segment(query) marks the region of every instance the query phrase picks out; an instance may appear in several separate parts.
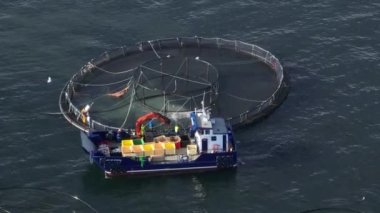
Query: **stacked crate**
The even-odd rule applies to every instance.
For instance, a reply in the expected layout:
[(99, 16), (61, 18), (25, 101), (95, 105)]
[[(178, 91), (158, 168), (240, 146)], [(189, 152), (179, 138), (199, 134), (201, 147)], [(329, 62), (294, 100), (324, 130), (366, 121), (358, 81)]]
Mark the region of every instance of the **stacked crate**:
[(122, 140), (121, 147), (121, 152), (123, 157), (140, 156), (158, 156), (171, 155), (175, 155), (176, 153), (176, 144), (173, 142), (166, 142), (148, 143), (144, 143), (142, 140), (138, 139), (129, 139), (127, 140)]

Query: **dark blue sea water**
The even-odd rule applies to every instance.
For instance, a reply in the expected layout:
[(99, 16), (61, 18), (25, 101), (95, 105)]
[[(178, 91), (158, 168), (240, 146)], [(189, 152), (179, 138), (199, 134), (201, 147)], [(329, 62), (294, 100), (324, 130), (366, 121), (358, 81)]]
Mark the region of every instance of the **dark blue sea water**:
[[(0, 212), (142, 212), (231, 212), (290, 213), (319, 208), (348, 208), (359, 212), (374, 213), (380, 211), (380, 114), (379, 109), (380, 81), (380, 2), (374, 0), (340, 1), (336, 0), (304, 1), (297, 0), (281, 1), (263, 0), (216, 1), (204, 0), (192, 1), (154, 0), (124, 1), (119, 0), (63, 1), (31, 0), (2, 0), (0, 6)], [(286, 102), (266, 119), (259, 123), (237, 131), (236, 136), (239, 141), (239, 157), (243, 163), (236, 172), (229, 172), (134, 179), (105, 180), (97, 169), (89, 165), (87, 157), (80, 148), (79, 132), (58, 115), (58, 95), (67, 80), (85, 63), (105, 50), (125, 44), (133, 44), (138, 41), (160, 38), (193, 35), (236, 39), (256, 44), (270, 51), (280, 59), (289, 78), (291, 89)], [(49, 75), (54, 81), (50, 84), (45, 84)], [(348, 212), (336, 209), (322, 212)], [(83, 203), (71, 196), (79, 196)]]

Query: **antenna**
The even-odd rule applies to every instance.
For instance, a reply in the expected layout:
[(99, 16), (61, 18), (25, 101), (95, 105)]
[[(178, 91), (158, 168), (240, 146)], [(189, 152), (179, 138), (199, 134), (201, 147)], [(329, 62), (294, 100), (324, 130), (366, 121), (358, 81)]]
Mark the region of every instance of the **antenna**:
[(201, 102), (202, 108), (202, 114), (205, 115), (206, 115), (204, 104), (205, 95), (205, 91), (203, 94), (203, 98)]

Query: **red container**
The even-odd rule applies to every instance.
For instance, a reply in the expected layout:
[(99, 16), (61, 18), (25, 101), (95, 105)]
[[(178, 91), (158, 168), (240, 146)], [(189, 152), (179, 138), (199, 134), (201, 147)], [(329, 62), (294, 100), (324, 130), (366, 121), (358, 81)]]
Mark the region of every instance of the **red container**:
[(177, 150), (178, 149), (181, 148), (181, 144), (178, 140), (178, 142), (175, 142), (175, 146)]

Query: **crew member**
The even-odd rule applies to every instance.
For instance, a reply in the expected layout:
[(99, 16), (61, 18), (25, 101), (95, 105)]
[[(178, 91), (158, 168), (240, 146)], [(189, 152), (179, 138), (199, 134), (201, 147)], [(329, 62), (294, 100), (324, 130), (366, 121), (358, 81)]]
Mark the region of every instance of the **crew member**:
[(145, 131), (145, 126), (143, 125), (141, 125), (141, 135), (143, 138)]
[(117, 130), (116, 139), (119, 144), (122, 140), (123, 138), (123, 133), (121, 128), (120, 128)]
[(174, 128), (175, 133), (178, 134), (179, 128), (178, 124), (176, 124)]
[(88, 103), (81, 111), (81, 118), (83, 123), (86, 124), (90, 125), (90, 116), (89, 114), (90, 106)]

